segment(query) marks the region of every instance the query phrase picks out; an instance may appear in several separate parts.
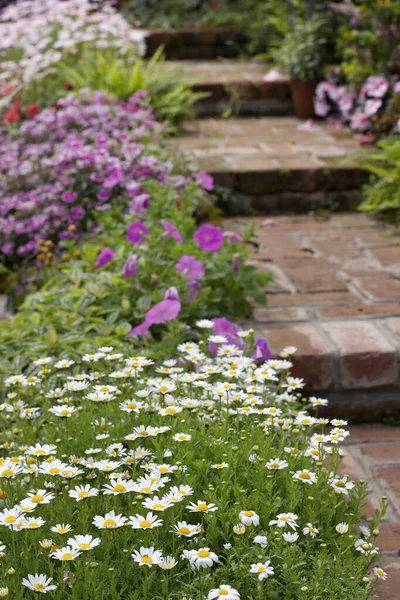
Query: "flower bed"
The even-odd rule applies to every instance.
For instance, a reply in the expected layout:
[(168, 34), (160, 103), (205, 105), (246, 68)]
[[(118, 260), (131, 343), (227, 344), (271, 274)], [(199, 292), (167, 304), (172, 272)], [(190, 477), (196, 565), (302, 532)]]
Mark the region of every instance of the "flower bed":
[(103, 597), (108, 599), (193, 598), (261, 598), (354, 600), (368, 597), (377, 578), (387, 576), (380, 568), (368, 569), (377, 556), (376, 528), (385, 508), (366, 526), (360, 526), (360, 516), (365, 499), (365, 483), (355, 483), (339, 473), (341, 444), (349, 434), (346, 421), (317, 418), (318, 407), (326, 405), (326, 400), (302, 397), (303, 380), (290, 377), (290, 356), (296, 349), (286, 348), (279, 359), (256, 363), (239, 346), (253, 347), (252, 332), (238, 331), (236, 345), (215, 331), (216, 322), (204, 320), (197, 323), (197, 343), (187, 341), (159, 362), (131, 354), (125, 355), (105, 346), (77, 359), (54, 360), (46, 355), (32, 362), (26, 375), (13, 375), (5, 381), (7, 396), (2, 406), (2, 418), (6, 426), (0, 470), (2, 506), (0, 513), (4, 580), (13, 598), (23, 598), (25, 588), (61, 599)]

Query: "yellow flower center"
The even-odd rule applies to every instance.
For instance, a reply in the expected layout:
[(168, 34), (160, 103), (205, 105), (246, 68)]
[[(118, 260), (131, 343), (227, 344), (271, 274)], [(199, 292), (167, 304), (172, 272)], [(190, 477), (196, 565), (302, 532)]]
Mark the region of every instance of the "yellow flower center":
[(186, 435), (182, 434), (178, 436), (178, 440), (183, 441), (186, 439)]
[(83, 550), (90, 550), (91, 548), (90, 544), (86, 543), (81, 543), (77, 546)]
[(229, 595), (229, 592), (225, 589), (223, 589), (219, 591), (219, 596), (224, 596)]
[(159, 391), (163, 393), (167, 392), (168, 391), (168, 387), (164, 385), (162, 385), (161, 387), (160, 385)]
[(167, 414), (175, 414), (176, 410), (174, 407), (170, 407), (165, 410), (166, 415)]
[(45, 585), (44, 585), (40, 583), (35, 583), (34, 582), (33, 587), (38, 590), (43, 590), (45, 589)]
[(345, 488), (345, 483), (342, 481), (337, 481), (336, 483), (335, 481), (335, 486), (341, 488)]
[(60, 469), (56, 467), (54, 467), (48, 470), (49, 474), (53, 475), (58, 474), (60, 473)]
[(67, 533), (68, 530), (65, 528), (62, 527), (58, 528), (57, 532), (60, 534), (64, 534)]
[(154, 563), (153, 562), (153, 558), (147, 555), (143, 555), (141, 559), (143, 563), (148, 564)]
[(67, 552), (65, 553), (61, 556), (62, 561), (63, 560), (70, 560), (73, 556), (73, 554), (69, 552)]
[(259, 568), (258, 566), (257, 572), (260, 573), (264, 572), (265, 571), (265, 567), (264, 566), (260, 566)]
[(115, 520), (111, 519), (106, 519), (104, 522), (103, 527), (106, 528), (111, 528), (116, 527), (117, 524)]
[(139, 433), (141, 436), (145, 436), (144, 437), (149, 435), (147, 430), (140, 430)]
[(169, 469), (167, 468), (169, 467), (159, 467), (158, 470), (160, 473), (167, 473)]
[(34, 454), (37, 455), (44, 455), (45, 453), (45, 451), (41, 449), (36, 449), (38, 450), (35, 450)]
[(20, 461), (19, 457), (11, 457), (10, 460), (10, 462), (15, 463), (19, 463)]
[(303, 479), (309, 480), (311, 477), (309, 473), (307, 472), (303, 472), (302, 473), (301, 472), (299, 476), (302, 480)]
[(183, 534), (181, 535), (186, 535), (190, 534), (190, 529), (188, 527), (184, 526), (178, 529), (179, 533)]
[(70, 413), (71, 412), (67, 409), (64, 409), (60, 412), (61, 416), (68, 416)]
[(138, 523), (141, 528), (147, 528), (151, 527), (152, 524), (151, 521), (145, 519)]
[(10, 477), (14, 475), (14, 471), (10, 469), (6, 469), (2, 471), (1, 476), (4, 477)]
[(126, 491), (126, 487), (122, 484), (118, 484), (113, 487), (113, 491), (116, 493), (122, 493)]
[(34, 503), (39, 503), (43, 501), (45, 497), (39, 494), (36, 494), (31, 497), (31, 501)]
[(154, 510), (163, 510), (165, 508), (163, 504), (159, 503), (158, 504), (154, 504), (153, 507)]
[(89, 492), (85, 491), (82, 491), (77, 494), (77, 497), (81, 499), (84, 498), (88, 497), (89, 496)]
[(12, 515), (8, 515), (10, 516), (5, 517), (5, 522), (8, 523), (14, 523), (16, 520), (16, 516)]
[(35, 528), (39, 527), (39, 524), (38, 523), (34, 521), (34, 522), (29, 523), (29, 528)]
[(216, 468), (220, 469), (224, 467), (225, 466), (221, 463), (219, 463), (215, 465), (216, 467)]
[(210, 556), (210, 552), (207, 550), (199, 550), (198, 552), (198, 556), (201, 558), (205, 558)]
[(137, 404), (135, 403), (130, 403), (126, 406), (130, 409), (135, 409), (137, 408)]
[(141, 490), (141, 492), (146, 493), (147, 493), (151, 492), (151, 488), (147, 487), (143, 487)]
[(110, 389), (106, 386), (102, 386), (99, 391), (103, 393), (107, 393), (109, 390)]
[(247, 517), (251, 517), (254, 516), (254, 512), (252, 511), (244, 511), (244, 515)]
[(196, 508), (199, 511), (204, 512), (208, 510), (208, 505), (204, 503), (199, 503)]

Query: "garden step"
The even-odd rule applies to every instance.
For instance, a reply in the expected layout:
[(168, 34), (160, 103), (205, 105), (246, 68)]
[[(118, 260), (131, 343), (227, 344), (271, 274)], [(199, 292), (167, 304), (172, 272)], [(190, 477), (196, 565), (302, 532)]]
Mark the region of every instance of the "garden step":
[(187, 82), (193, 82), (192, 86), (194, 91), (205, 92), (209, 94), (207, 98), (200, 100), (196, 106), (198, 116), (217, 116), (226, 113), (255, 116), (274, 115), (285, 115), (293, 112), (289, 83), (285, 77), (274, 81), (265, 81), (265, 76), (268, 69), (264, 63), (257, 61), (241, 61), (229, 60), (207, 61), (183, 60), (185, 61), (169, 61), (168, 64), (183, 69)]
[(206, 60), (220, 57), (231, 58), (239, 56), (243, 51), (245, 47), (246, 39), (244, 35), (231, 26), (221, 26), (217, 27), (185, 27), (172, 29), (166, 28), (161, 28), (149, 29), (146, 41), (146, 57), (151, 57), (161, 45), (164, 46), (164, 52), (167, 58), (172, 59), (199, 59)]
[(356, 151), (360, 151), (359, 143), (347, 132), (330, 129), (325, 125), (313, 125), (312, 130), (307, 129), (308, 125), (292, 117), (263, 117), (259, 118), (242, 118), (226, 120), (216, 119), (203, 119), (187, 126), (178, 139), (179, 146), (192, 160), (195, 166), (212, 174), (216, 183), (235, 191), (235, 204), (226, 208), (237, 214), (247, 214), (252, 211), (263, 213), (274, 211), (295, 211), (302, 212), (318, 208), (329, 208), (354, 209), (360, 201), (362, 184), (368, 179), (366, 173), (348, 158)]
[(250, 258), (258, 270), (273, 273), (274, 284), (266, 288), (267, 308), (255, 307), (252, 324), (258, 334), (265, 336), (273, 352), (278, 352), (285, 346), (294, 345), (299, 349), (294, 358), (295, 374), (305, 378), (307, 389), (331, 398), (331, 412), (348, 414), (371, 418), (378, 413), (400, 409), (400, 236), (390, 236), (386, 227), (360, 214), (344, 214), (321, 218), (309, 216), (277, 217), (272, 220), (255, 217), (244, 217), (224, 220), (224, 229), (239, 231), (251, 223), (255, 229), (257, 249)]

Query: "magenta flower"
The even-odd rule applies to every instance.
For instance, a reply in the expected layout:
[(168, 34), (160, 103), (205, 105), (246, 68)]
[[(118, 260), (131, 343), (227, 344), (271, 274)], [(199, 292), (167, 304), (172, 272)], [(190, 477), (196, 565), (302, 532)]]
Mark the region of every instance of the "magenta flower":
[(267, 342), (264, 338), (256, 338), (256, 346), (254, 351), (251, 357), (257, 361), (263, 362), (272, 358), (272, 354)]
[(389, 84), (385, 77), (377, 75), (368, 77), (368, 78), (363, 85), (360, 91), (360, 97), (363, 98), (367, 97), (380, 98), (384, 97), (388, 90)]
[(136, 335), (138, 336), (142, 336), (146, 338), (150, 338), (149, 326), (145, 321), (133, 328), (127, 335), (130, 336)]
[(149, 327), (154, 324), (163, 324), (176, 318), (181, 310), (181, 305), (177, 289), (172, 287), (165, 292), (164, 299), (156, 304), (146, 313), (144, 322), (143, 322), (134, 328), (129, 332), (128, 336), (137, 335), (141, 335), (145, 337), (149, 337)]
[(111, 189), (117, 185), (123, 182), (125, 176), (123, 171), (116, 169), (106, 178), (103, 184), (103, 186), (107, 189)]
[(323, 99), (316, 97), (314, 99), (314, 110), (316, 115), (321, 117), (325, 117), (328, 113), (330, 109), (330, 107), (328, 103)]
[(162, 238), (172, 238), (179, 242), (183, 242), (183, 239), (177, 228), (172, 224), (166, 220), (161, 220), (160, 223), (164, 229), (164, 233), (162, 234)]
[(210, 225), (205, 224), (200, 227), (194, 234), (194, 239), (202, 250), (207, 251), (215, 251), (221, 248), (224, 240), (222, 231), (217, 227)]
[(76, 192), (69, 190), (65, 191), (61, 194), (61, 199), (63, 202), (70, 203), (76, 200), (78, 194)]
[(138, 256), (136, 255), (131, 255), (126, 261), (123, 267), (122, 274), (125, 277), (136, 277), (137, 273), (137, 262)]
[(97, 257), (96, 262), (96, 267), (101, 267), (106, 265), (113, 260), (113, 259), (115, 255), (115, 251), (111, 248), (105, 248), (105, 249), (101, 251)]
[[(220, 318), (213, 318), (212, 321), (214, 322), (213, 333), (215, 335), (223, 335), (227, 339), (227, 343), (234, 345), (241, 349), (246, 350), (247, 346), (243, 339), (238, 336), (237, 333), (239, 331), (239, 327), (234, 323), (224, 317)], [(209, 342), (208, 346), (211, 353), (215, 355), (217, 351), (217, 343)]]
[(145, 235), (148, 235), (149, 231), (146, 225), (142, 221), (138, 220), (129, 225), (126, 232), (128, 241), (133, 244), (137, 244), (140, 243)]
[(212, 191), (214, 188), (214, 182), (213, 177), (204, 171), (201, 171), (197, 173), (196, 177), (196, 181), (201, 187), (207, 191)]
[(189, 287), (188, 302), (190, 303), (194, 302), (199, 296), (199, 292), (202, 288), (202, 286), (198, 281), (194, 281), (194, 280), (189, 282)]
[(200, 279), (204, 276), (204, 266), (202, 261), (198, 260), (193, 256), (189, 255), (186, 255), (181, 257), (181, 258), (176, 265), (176, 270), (183, 275), (184, 275), (188, 281)]

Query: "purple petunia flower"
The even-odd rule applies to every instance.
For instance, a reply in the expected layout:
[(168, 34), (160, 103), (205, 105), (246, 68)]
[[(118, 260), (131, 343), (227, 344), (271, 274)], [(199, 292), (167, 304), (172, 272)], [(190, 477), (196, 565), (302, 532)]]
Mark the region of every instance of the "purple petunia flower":
[[(214, 322), (213, 333), (215, 335), (222, 335), (227, 339), (227, 343), (235, 345), (239, 348), (245, 350), (247, 349), (247, 345), (242, 338), (237, 335), (239, 328), (236, 324), (229, 320), (224, 317), (220, 318), (213, 318), (212, 321)], [(209, 342), (208, 346), (211, 353), (215, 355), (217, 351), (217, 343)]]
[(97, 257), (96, 262), (96, 267), (101, 267), (106, 265), (113, 260), (114, 256), (115, 256), (115, 252), (112, 248), (108, 247), (101, 251)]
[(199, 292), (202, 288), (202, 285), (197, 281), (190, 281), (189, 283), (189, 287), (188, 302), (191, 303), (195, 301), (198, 297), (199, 296)]
[(179, 295), (176, 288), (172, 287), (165, 292), (164, 299), (156, 304), (146, 313), (144, 322), (143, 322), (134, 328), (129, 332), (128, 336), (137, 335), (141, 335), (145, 337), (149, 337), (149, 327), (154, 324), (163, 324), (176, 318), (180, 312), (181, 306)]
[(364, 113), (360, 112), (355, 112), (351, 117), (350, 125), (351, 129), (359, 131), (366, 131), (370, 126), (370, 122), (368, 118)]
[(164, 233), (162, 234), (162, 238), (172, 238), (179, 242), (183, 242), (183, 239), (177, 228), (167, 220), (161, 220), (160, 223), (164, 229)]
[(222, 231), (217, 227), (210, 225), (205, 224), (200, 227), (194, 234), (194, 239), (202, 250), (207, 251), (215, 251), (221, 248), (223, 244), (224, 239)]
[(136, 255), (131, 255), (126, 261), (123, 267), (122, 274), (125, 277), (136, 277), (137, 273), (137, 262), (138, 256)]
[(106, 178), (103, 184), (104, 188), (109, 189), (111, 189), (117, 185), (123, 182), (125, 175), (124, 177), (124, 172), (118, 169), (116, 169)]
[(176, 270), (183, 275), (190, 281), (200, 279), (204, 276), (204, 265), (202, 261), (198, 260), (193, 256), (189, 255), (183, 255), (176, 265)]
[(126, 232), (128, 241), (133, 244), (136, 244), (140, 243), (145, 235), (148, 235), (149, 231), (146, 225), (142, 221), (138, 220), (129, 225)]
[(254, 351), (251, 357), (257, 361), (263, 362), (272, 358), (272, 353), (268, 345), (266, 340), (263, 338), (256, 338), (256, 346)]
[(196, 181), (201, 187), (207, 191), (212, 191), (214, 188), (214, 182), (213, 177), (204, 171), (201, 171), (197, 173), (196, 177)]

